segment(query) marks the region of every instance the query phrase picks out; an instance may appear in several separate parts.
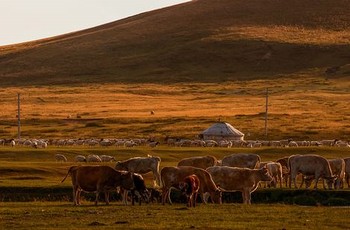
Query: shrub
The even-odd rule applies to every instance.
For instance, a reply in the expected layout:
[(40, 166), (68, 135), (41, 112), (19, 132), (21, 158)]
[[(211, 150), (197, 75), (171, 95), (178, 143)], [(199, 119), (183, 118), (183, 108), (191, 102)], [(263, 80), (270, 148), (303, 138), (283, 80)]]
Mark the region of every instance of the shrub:
[(321, 203), (324, 205), (327, 206), (348, 206), (350, 205), (350, 201), (347, 200), (342, 198), (329, 198), (329, 199)]
[(317, 203), (315, 199), (315, 198), (309, 196), (303, 195), (299, 195), (301, 196), (295, 196), (293, 200), (295, 204), (299, 205), (310, 206), (316, 206), (317, 204)]

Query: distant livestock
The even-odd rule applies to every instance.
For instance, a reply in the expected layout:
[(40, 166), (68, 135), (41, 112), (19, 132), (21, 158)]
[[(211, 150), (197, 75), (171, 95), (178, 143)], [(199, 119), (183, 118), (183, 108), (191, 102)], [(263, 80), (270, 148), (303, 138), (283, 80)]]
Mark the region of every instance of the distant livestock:
[(55, 158), (57, 162), (67, 162), (67, 158), (62, 154), (55, 154)]
[(87, 162), (102, 162), (101, 158), (97, 155), (88, 155), (86, 159)]
[(75, 161), (78, 162), (86, 162), (87, 161), (85, 156), (81, 155), (77, 155), (75, 158)]
[(100, 158), (102, 162), (111, 162), (116, 161), (114, 157), (113, 156), (105, 155), (101, 155)]

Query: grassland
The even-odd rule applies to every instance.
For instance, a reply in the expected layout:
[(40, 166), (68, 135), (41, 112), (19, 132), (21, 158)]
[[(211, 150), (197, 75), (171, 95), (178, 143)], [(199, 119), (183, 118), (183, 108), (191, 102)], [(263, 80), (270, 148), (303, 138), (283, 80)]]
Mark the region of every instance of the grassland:
[[(315, 147), (303, 148), (260, 148), (256, 149), (196, 148), (170, 148), (163, 145), (158, 148), (140, 147), (130, 149), (111, 147), (106, 148), (98, 147), (69, 147), (59, 148), (51, 147), (43, 149), (0, 147), (0, 185), (1, 197), (11, 197), (12, 201), (32, 201), (30, 202), (0, 202), (0, 229), (104, 229), (135, 228), (139, 229), (170, 228), (178, 229), (191, 228), (209, 229), (213, 228), (228, 229), (305, 229), (347, 229), (350, 225), (348, 217), (349, 207), (303, 206), (281, 204), (278, 200), (275, 204), (258, 203), (253, 198), (253, 205), (249, 206), (234, 202), (221, 205), (204, 205), (200, 203), (195, 209), (187, 209), (184, 204), (177, 203), (172, 206), (168, 205), (152, 204), (137, 206), (125, 206), (120, 202), (113, 201), (109, 207), (101, 203), (97, 208), (84, 194), (83, 206), (74, 208), (71, 203), (71, 181), (60, 182), (70, 166), (76, 164), (73, 160), (77, 154), (106, 154), (114, 156), (117, 160), (121, 160), (136, 156), (156, 155), (162, 157), (161, 167), (175, 165), (181, 159), (186, 157), (212, 154), (219, 159), (228, 154), (240, 152), (251, 152), (259, 154), (263, 161), (274, 160), (280, 157), (298, 153), (304, 154), (309, 153), (319, 154), (328, 158), (333, 158), (349, 156), (350, 152), (348, 148)], [(55, 162), (54, 157), (56, 153), (66, 154), (69, 162), (63, 163)], [(148, 185), (152, 185), (152, 178), (151, 174), (146, 174), (145, 179)], [(277, 194), (289, 193), (289, 189), (284, 188), (280, 190), (276, 190)], [(348, 189), (345, 189), (343, 195), (347, 195)], [(257, 192), (268, 191), (260, 188)], [(105, 164), (113, 166), (114, 162)], [(9, 190), (12, 194), (8, 195)]]
[(347, 229), (350, 225), (349, 218), (347, 218), (348, 208), (301, 207), (297, 206), (275, 205), (254, 205), (250, 206), (233, 204), (215, 205), (199, 205), (198, 207), (190, 209), (182, 205), (178, 204), (171, 206), (154, 205), (136, 206), (124, 206), (120, 204), (113, 204), (109, 206), (90, 206), (75, 207), (65, 202), (32, 202), (30, 203), (3, 203), (0, 207), (0, 227), (4, 229), (136, 229), (187, 229), (191, 228), (202, 229), (314, 229)]
[[(287, 78), (272, 80), (238, 81), (219, 83), (193, 83), (189, 84), (181, 83), (171, 85), (155, 84), (88, 84), (72, 86), (12, 87), (0, 89), (1, 105), (4, 109), (0, 111), (0, 136), (4, 138), (17, 137), (17, 93), (21, 93), (21, 129), (22, 138), (129, 138), (142, 137), (146, 138), (153, 136), (162, 142), (166, 136), (173, 136), (194, 139), (202, 131), (219, 120), (228, 122), (241, 131), (246, 134), (246, 139), (266, 139), (264, 129), (265, 107), (265, 98), (266, 88), (269, 88), (268, 140), (290, 138), (297, 140), (350, 139), (350, 114), (348, 104), (350, 97), (350, 80), (325, 79), (305, 77), (301, 75), (294, 78)], [(154, 110), (154, 116), (149, 112)]]

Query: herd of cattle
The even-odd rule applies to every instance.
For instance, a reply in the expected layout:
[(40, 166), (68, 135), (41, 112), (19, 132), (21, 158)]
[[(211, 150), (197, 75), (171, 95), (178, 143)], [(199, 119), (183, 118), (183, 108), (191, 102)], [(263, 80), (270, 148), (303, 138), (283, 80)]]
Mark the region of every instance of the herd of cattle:
[[(314, 189), (317, 189), (319, 180), (322, 180), (324, 189), (339, 189), (344, 187), (344, 182), (349, 188), (350, 168), (350, 158), (329, 160), (319, 155), (294, 155), (282, 158), (272, 162), (262, 162), (260, 156), (256, 154), (237, 153), (226, 156), (219, 160), (212, 156), (199, 156), (187, 158), (180, 160), (177, 165), (164, 167), (160, 170), (161, 158), (156, 156), (136, 157), (116, 162), (114, 168), (104, 165), (88, 165), (72, 166), (63, 181), (70, 175), (72, 179), (74, 205), (80, 205), (80, 191), (97, 193), (95, 204), (97, 205), (99, 193), (104, 191), (106, 203), (109, 204), (109, 191), (117, 189), (124, 191), (123, 199), (126, 204), (128, 191), (130, 191), (133, 204), (137, 196), (140, 203), (142, 199), (147, 202), (156, 198), (154, 194), (159, 194), (162, 204), (171, 203), (170, 195), (172, 187), (179, 190), (188, 198), (187, 206), (195, 206), (197, 195), (200, 195), (204, 203), (208, 202), (210, 198), (213, 203), (221, 203), (222, 192), (241, 191), (244, 204), (251, 204), (251, 194), (260, 186), (283, 186), (284, 182), (287, 187), (291, 188), (293, 184), (297, 188), (296, 178), (300, 174), (301, 181), (299, 189), (305, 183), (307, 189), (314, 180)], [(147, 189), (142, 174), (153, 172), (153, 187), (151, 192)], [(62, 154), (56, 154), (56, 160), (67, 160)], [(84, 159), (97, 157), (107, 160), (107, 156), (92, 155)], [(77, 156), (76, 160), (81, 161), (83, 156)]]
[(54, 146), (58, 147), (67, 146), (96, 146), (107, 147), (111, 146), (122, 147), (144, 146), (155, 147), (161, 144), (178, 147), (223, 147), (227, 148), (236, 147), (241, 147), (256, 148), (265, 146), (276, 147), (296, 147), (319, 146), (349, 147), (350, 147), (350, 143), (347, 141), (334, 139), (330, 140), (312, 141), (295, 141), (291, 139), (270, 141), (256, 140), (204, 140), (196, 139), (196, 140), (176, 138), (165, 138), (162, 142), (154, 140), (153, 138), (149, 139), (142, 138), (134, 139), (112, 139), (114, 138), (106, 139), (98, 139), (94, 138), (90, 139), (25, 139), (0, 139), (0, 145), (17, 146), (24, 146), (38, 148), (45, 148), (49, 146)]

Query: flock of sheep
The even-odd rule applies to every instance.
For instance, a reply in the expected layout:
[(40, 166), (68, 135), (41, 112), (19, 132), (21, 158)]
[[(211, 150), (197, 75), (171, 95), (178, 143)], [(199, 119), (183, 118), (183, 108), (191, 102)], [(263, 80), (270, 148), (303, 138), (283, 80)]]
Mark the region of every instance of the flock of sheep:
[(295, 141), (290, 139), (269, 141), (259, 140), (209, 140), (173, 138), (166, 138), (162, 142), (144, 138), (124, 139), (109, 138), (109, 139), (102, 138), (102, 139), (91, 138), (87, 139), (19, 139), (21, 140), (13, 139), (0, 139), (0, 145), (6, 145), (14, 147), (17, 146), (25, 146), (37, 148), (45, 148), (49, 146), (55, 146), (59, 147), (66, 146), (96, 146), (107, 147), (111, 146), (120, 147), (130, 147), (141, 146), (156, 147), (161, 144), (169, 146), (180, 147), (223, 147), (227, 148), (236, 147), (246, 147), (250, 148), (269, 147), (300, 147), (315, 146), (350, 147), (350, 143), (347, 141), (334, 139), (332, 140), (310, 141)]

